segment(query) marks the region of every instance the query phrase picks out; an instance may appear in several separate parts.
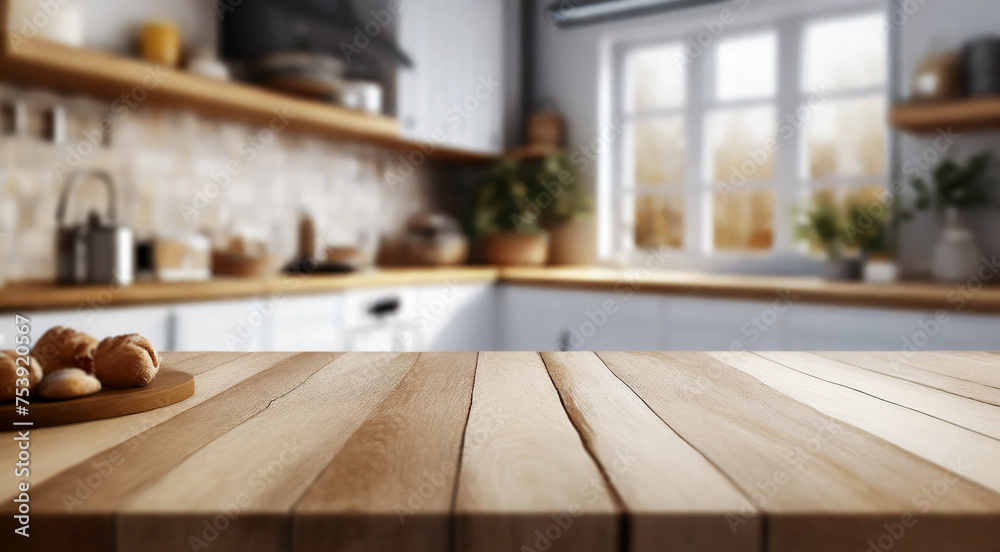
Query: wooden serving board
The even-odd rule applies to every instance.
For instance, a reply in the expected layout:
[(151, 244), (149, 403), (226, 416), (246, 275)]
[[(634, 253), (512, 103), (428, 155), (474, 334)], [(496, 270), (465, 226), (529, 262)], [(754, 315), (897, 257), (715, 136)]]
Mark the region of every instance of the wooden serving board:
[(173, 370), (160, 370), (156, 377), (147, 387), (105, 390), (95, 394), (73, 399), (61, 401), (31, 400), (28, 416), (20, 416), (15, 412), (14, 403), (5, 404), (0, 410), (0, 425), (9, 427), (13, 422), (31, 422), (34, 428), (69, 424), (115, 417), (152, 410), (176, 403), (193, 395), (195, 389), (194, 378), (190, 373)]

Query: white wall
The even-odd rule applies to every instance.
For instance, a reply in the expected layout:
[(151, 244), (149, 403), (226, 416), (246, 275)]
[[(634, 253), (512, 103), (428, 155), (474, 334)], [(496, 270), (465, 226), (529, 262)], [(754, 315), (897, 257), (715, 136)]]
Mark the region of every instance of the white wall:
[[(630, 36), (637, 33), (655, 32), (683, 21), (696, 25), (708, 18), (717, 17), (722, 10), (734, 6), (721, 3), (674, 13), (568, 29), (556, 29), (545, 17), (544, 10), (552, 0), (535, 0), (537, 13), (536, 36), (535, 98), (532, 103), (551, 98), (568, 120), (569, 144), (571, 151), (587, 147), (602, 130), (599, 117), (600, 63), (602, 40), (608, 37)], [(1000, 32), (1000, 3), (996, 0), (909, 0), (923, 5), (899, 30), (902, 38), (901, 73), (904, 81), (936, 38), (946, 45), (956, 47), (966, 40), (985, 34)], [(937, 234), (937, 224), (933, 217), (922, 217), (904, 227), (900, 241), (901, 268), (908, 273), (918, 272), (928, 267), (933, 242)], [(969, 219), (979, 231), (981, 246), (987, 253), (1000, 252), (1000, 218), (995, 211), (973, 214)], [(1000, 146), (997, 134), (963, 136), (954, 148), (955, 153), (963, 154)], [(901, 146), (902, 160), (922, 152), (933, 139), (904, 137)], [(761, 6), (803, 5), (804, 1), (762, 0), (752, 4), (746, 15), (737, 15), (737, 24)], [(598, 168), (593, 166), (581, 176), (589, 190), (596, 190)], [(836, 4), (833, 0), (820, 0), (817, 4)]]
[[(928, 51), (943, 49), (959, 49), (966, 41), (982, 36), (1000, 34), (1000, 3), (996, 0), (927, 0), (900, 27), (901, 46), (898, 66), (900, 70), (902, 91), (905, 97), (909, 96), (909, 78)], [(937, 237), (938, 225), (937, 216), (923, 215), (901, 229), (900, 252), (901, 268), (911, 274), (918, 274), (929, 269), (934, 241)], [(967, 214), (966, 221), (975, 229), (981, 248), (987, 255), (1000, 253), (1000, 212), (995, 209), (985, 209)], [(989, 149), (1000, 153), (1000, 132), (963, 133), (948, 153), (960, 158)], [(900, 146), (901, 162), (905, 164), (924, 155), (932, 145), (934, 138), (903, 135)]]

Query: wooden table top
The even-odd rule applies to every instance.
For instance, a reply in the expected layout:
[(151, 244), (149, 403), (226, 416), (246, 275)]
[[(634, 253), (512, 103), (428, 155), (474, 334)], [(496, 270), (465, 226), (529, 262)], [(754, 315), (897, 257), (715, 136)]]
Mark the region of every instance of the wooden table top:
[[(5, 433), (0, 448), (0, 484), (6, 526), (2, 549), (100, 551), (485, 551), (620, 552), (631, 551), (1000, 551), (1000, 353), (486, 353), (166, 353), (165, 366), (195, 374), (196, 395), (180, 403), (125, 417), (30, 431), (30, 477), (14, 476), (19, 451), (15, 433)], [(14, 495), (19, 481), (30, 482), (30, 539), (13, 536)]]

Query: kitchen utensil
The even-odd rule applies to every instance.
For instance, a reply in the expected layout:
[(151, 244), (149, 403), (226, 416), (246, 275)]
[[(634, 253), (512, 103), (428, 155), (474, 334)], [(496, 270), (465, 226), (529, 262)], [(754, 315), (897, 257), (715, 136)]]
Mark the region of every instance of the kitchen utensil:
[(948, 51), (929, 53), (919, 64), (913, 77), (912, 86), (912, 97), (916, 100), (943, 100), (959, 96), (961, 91), (961, 80), (959, 76), (959, 63), (957, 53)]
[(962, 71), (964, 75), (967, 94), (971, 96), (989, 96), (1000, 95), (1000, 37), (986, 37), (968, 42), (962, 51)]
[[(153, 410), (179, 402), (193, 395), (195, 386), (193, 374), (176, 370), (162, 369), (148, 386), (123, 389), (109, 389), (90, 395), (68, 400), (51, 402), (40, 400), (32, 400), (31, 409), (31, 421), (34, 427), (44, 427), (62, 425), (109, 418)], [(9, 426), (13, 422), (20, 421), (13, 408), (0, 409), (0, 422)]]
[[(116, 187), (110, 174), (103, 170), (76, 171), (65, 180), (57, 209), (57, 280), (61, 283), (130, 284), (134, 276), (134, 244), (131, 229), (117, 225), (116, 206)], [(73, 226), (66, 225), (66, 216), (70, 195), (77, 183), (88, 178), (94, 178), (103, 182), (107, 190), (108, 202), (105, 222), (95, 211), (90, 213), (86, 224)]]
[(401, 240), (402, 254), (404, 264), (415, 266), (446, 266), (464, 264), (468, 253), (468, 239), (461, 232), (458, 224), (453, 218), (439, 214), (422, 214), (410, 217)]
[(168, 21), (148, 21), (142, 25), (140, 33), (140, 48), (142, 58), (149, 62), (175, 68), (180, 61), (181, 53), (181, 42), (180, 33), (176, 25)]
[(158, 237), (153, 241), (151, 254), (152, 258), (153, 271), (157, 279), (163, 281), (197, 281), (210, 279), (212, 274), (212, 258), (210, 241), (206, 237), (199, 234), (182, 234), (171, 237)]

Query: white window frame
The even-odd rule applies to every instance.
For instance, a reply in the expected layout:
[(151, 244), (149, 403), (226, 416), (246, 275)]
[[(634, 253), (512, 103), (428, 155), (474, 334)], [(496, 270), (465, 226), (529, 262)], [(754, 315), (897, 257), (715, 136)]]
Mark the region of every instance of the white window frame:
[[(704, 128), (707, 114), (715, 109), (757, 105), (773, 102), (778, 119), (797, 110), (813, 92), (801, 90), (803, 33), (809, 23), (889, 10), (888, 0), (799, 0), (792, 3), (777, 1), (737, 14), (737, 21), (726, 27), (721, 35), (700, 55), (686, 64), (686, 101), (683, 107), (645, 111), (636, 120), (685, 113), (686, 152), (684, 182), (684, 247), (680, 250), (666, 250), (677, 266), (696, 268), (724, 268), (747, 260), (759, 269), (788, 271), (820, 269), (821, 263), (802, 254), (801, 247), (793, 241), (793, 211), (807, 200), (811, 191), (820, 187), (855, 188), (880, 180), (889, 184), (894, 139), (889, 131), (886, 138), (886, 171), (878, 177), (840, 177), (817, 181), (809, 177), (803, 166), (805, 133), (800, 127), (788, 141), (776, 136), (780, 146), (774, 157), (774, 176), (761, 182), (773, 188), (776, 199), (774, 210), (774, 242), (771, 251), (715, 251), (713, 247), (712, 189), (701, 175), (705, 153)], [(651, 252), (635, 248), (633, 232), (634, 198), (669, 193), (663, 188), (630, 187), (630, 115), (626, 113), (626, 55), (633, 49), (684, 40), (703, 29), (706, 18), (717, 17), (728, 4), (715, 4), (693, 12), (682, 21), (605, 36), (602, 45), (601, 129), (622, 126), (621, 139), (601, 149), (598, 181), (599, 219), (599, 251), (601, 258), (639, 262), (647, 258)], [(717, 102), (713, 87), (715, 46), (718, 41), (772, 31), (777, 35), (778, 48), (776, 97), (770, 98)], [(883, 85), (826, 93), (828, 101), (883, 94), (888, 107), (891, 103), (892, 79), (891, 37), (886, 33), (887, 72)], [(754, 182), (748, 181), (744, 190), (754, 190)]]

